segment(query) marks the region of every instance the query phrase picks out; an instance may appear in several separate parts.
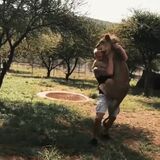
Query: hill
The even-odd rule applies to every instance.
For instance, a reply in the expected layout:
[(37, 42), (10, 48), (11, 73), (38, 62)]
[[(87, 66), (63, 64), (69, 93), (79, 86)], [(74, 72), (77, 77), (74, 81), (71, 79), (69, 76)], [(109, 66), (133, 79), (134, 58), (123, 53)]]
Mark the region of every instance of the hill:
[(88, 17), (85, 18), (88, 19), (90, 21), (94, 22), (98, 25), (106, 26), (109, 27), (116, 24), (116, 23), (111, 22), (97, 19), (92, 18)]

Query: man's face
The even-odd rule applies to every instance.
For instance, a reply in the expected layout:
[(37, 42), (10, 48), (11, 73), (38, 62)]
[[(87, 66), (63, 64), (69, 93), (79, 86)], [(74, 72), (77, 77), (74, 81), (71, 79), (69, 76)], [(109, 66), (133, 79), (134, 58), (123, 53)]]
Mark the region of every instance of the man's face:
[(95, 55), (97, 60), (101, 61), (102, 59), (103, 61), (103, 52), (99, 50), (98, 49)]

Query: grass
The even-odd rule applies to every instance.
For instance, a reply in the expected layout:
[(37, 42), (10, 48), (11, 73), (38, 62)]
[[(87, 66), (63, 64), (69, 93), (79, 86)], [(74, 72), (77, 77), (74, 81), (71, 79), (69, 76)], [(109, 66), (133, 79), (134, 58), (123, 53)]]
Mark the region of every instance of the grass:
[[(94, 108), (96, 104), (96, 100), (98, 93), (96, 89), (96, 81), (91, 78), (89, 79), (71, 79), (68, 83), (62, 78), (57, 77), (49, 79), (40, 78), (39, 75), (30, 76), (25, 69), (25, 75), (22, 71), (20, 74), (13, 72), (7, 75), (3, 86), (0, 92), (0, 156), (11, 156), (13, 155), (30, 158), (35, 157), (46, 160), (90, 160), (94, 159), (105, 160), (150, 160), (155, 159), (154, 155), (159, 153), (160, 149), (153, 141), (153, 133), (149, 130), (139, 126), (135, 127), (133, 126), (132, 122), (127, 123), (126, 120), (116, 122), (111, 131), (114, 139), (108, 142), (100, 142), (99, 147), (95, 148), (90, 146), (88, 142), (91, 136), (92, 125), (94, 113)], [(152, 97), (152, 99), (146, 98), (141, 95), (136, 96), (136, 95), (129, 94), (125, 99), (121, 106), (121, 110), (122, 114), (131, 115), (146, 112), (158, 115), (159, 111), (158, 105), (160, 104), (160, 98), (156, 97)], [(39, 98), (35, 95), (39, 92), (47, 90), (62, 90), (71, 91), (84, 94), (94, 99), (92, 102), (78, 104), (60, 101), (51, 101)]]

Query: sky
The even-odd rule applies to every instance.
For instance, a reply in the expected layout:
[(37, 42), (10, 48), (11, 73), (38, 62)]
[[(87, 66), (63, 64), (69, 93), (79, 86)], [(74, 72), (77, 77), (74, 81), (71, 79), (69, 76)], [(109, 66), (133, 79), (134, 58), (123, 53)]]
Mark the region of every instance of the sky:
[(86, 4), (82, 7), (81, 8), (81, 13), (86, 15), (90, 17), (102, 20), (114, 22), (120, 22), (121, 20), (126, 18), (132, 14), (131, 11), (133, 8), (136, 9), (142, 9), (147, 10), (153, 12), (160, 13), (160, 0), (86, 0), (87, 4)]

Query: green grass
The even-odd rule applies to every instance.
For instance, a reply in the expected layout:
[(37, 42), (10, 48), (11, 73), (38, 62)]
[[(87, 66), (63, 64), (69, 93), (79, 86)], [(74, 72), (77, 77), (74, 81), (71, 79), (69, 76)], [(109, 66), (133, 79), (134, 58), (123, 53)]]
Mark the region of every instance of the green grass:
[[(39, 78), (34, 74), (34, 77), (12, 73), (5, 78), (4, 84), (0, 92), (0, 155), (14, 155), (28, 157), (40, 157), (45, 160), (68, 160), (72, 159), (89, 160), (96, 158), (100, 160), (151, 160), (152, 158), (144, 153), (149, 152), (155, 153), (159, 152), (159, 148), (152, 143), (152, 139), (148, 137), (151, 133), (139, 128), (134, 128), (126, 124), (118, 124), (119, 128), (113, 127), (112, 131), (115, 133), (116, 138), (108, 142), (101, 142), (98, 148), (91, 147), (88, 142), (90, 141), (93, 119), (92, 113), (96, 104), (96, 100), (98, 93), (96, 89), (96, 81), (91, 79), (73, 79), (67, 82), (62, 78), (57, 78), (59, 77), (49, 79)], [(160, 102), (160, 98), (154, 97), (151, 100), (140, 95), (136, 96), (136, 95), (129, 94), (122, 104), (122, 112), (129, 113), (136, 113), (140, 111), (151, 111), (160, 112), (157, 107)], [(37, 97), (37, 93), (46, 90), (66, 90), (84, 94), (94, 99), (93, 101), (86, 103), (81, 103), (81, 104), (58, 101), (51, 101)], [(141, 142), (139, 146), (140, 150), (135, 150), (122, 142), (129, 139)], [(138, 134), (133, 135), (133, 132)]]

